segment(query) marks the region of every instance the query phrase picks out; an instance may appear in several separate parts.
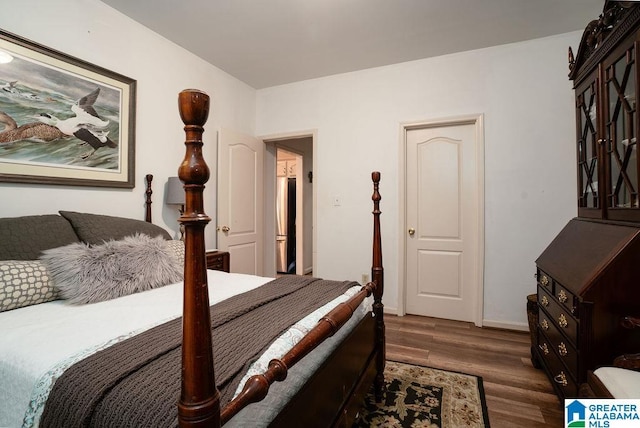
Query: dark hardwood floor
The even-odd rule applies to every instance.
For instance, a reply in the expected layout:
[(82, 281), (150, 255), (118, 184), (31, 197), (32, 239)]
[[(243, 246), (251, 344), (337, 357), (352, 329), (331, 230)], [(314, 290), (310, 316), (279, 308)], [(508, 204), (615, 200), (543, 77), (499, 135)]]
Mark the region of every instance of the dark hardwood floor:
[(533, 367), (530, 356), (530, 337), (528, 332), (523, 332), (490, 328), (479, 328), (470, 323), (407, 315), (403, 317), (385, 315), (387, 350), (387, 359), (482, 376), (491, 428), (562, 427), (564, 420), (563, 406), (555, 394), (549, 381), (542, 371)]

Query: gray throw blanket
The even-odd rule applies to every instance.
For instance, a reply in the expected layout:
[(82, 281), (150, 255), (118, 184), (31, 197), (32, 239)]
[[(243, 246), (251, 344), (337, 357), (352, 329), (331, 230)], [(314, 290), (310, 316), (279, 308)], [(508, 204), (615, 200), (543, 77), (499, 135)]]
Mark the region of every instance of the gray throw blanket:
[[(53, 386), (40, 421), (40, 427), (177, 427), (177, 404), (180, 395), (181, 379), (181, 317), (118, 343), (77, 363), (63, 373)], [(212, 333), (216, 382), (221, 394), (221, 407), (225, 406), (231, 399), (248, 366), (278, 337), (298, 320), (342, 294), (357, 283), (349, 282), (328, 281), (310, 277), (284, 276), (252, 291), (235, 296), (211, 307)]]

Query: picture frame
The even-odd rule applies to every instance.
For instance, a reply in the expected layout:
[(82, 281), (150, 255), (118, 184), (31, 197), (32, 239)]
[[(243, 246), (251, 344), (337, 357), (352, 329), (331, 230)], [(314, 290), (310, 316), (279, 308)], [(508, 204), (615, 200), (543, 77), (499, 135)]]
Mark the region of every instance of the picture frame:
[(135, 125), (136, 81), (130, 78), (7, 32), (0, 29), (0, 182), (27, 183), (34, 184), (131, 188), (135, 187)]

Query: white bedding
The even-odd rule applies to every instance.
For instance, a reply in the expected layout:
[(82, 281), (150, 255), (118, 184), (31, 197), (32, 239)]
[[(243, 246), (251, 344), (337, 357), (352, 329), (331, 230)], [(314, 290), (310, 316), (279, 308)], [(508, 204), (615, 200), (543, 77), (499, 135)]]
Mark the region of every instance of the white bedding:
[[(182, 315), (182, 282), (152, 290), (90, 305), (72, 306), (61, 300), (0, 313), (0, 427), (36, 426), (51, 385), (60, 373), (74, 362), (110, 344)], [(212, 305), (234, 295), (256, 288), (272, 279), (263, 277), (208, 270), (209, 297)], [(347, 293), (299, 322), (271, 347), (263, 357), (250, 369), (251, 373), (260, 372), (270, 359), (281, 356), (317, 322), (319, 318), (358, 289), (354, 287)], [(359, 313), (360, 319), (370, 307), (370, 300)]]

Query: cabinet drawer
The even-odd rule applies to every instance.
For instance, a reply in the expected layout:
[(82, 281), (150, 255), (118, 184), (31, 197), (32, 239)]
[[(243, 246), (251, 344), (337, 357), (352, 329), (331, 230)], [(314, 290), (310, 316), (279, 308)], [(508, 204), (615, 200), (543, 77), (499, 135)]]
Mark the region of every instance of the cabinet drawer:
[(562, 396), (568, 398), (573, 397), (577, 397), (578, 386), (571, 373), (566, 368), (559, 358), (542, 329), (538, 330), (538, 353), (544, 365), (547, 369), (547, 374), (556, 390), (560, 391)]
[(554, 297), (543, 289), (539, 287), (538, 292), (538, 301), (539, 305), (543, 310), (540, 311), (540, 320), (541, 326), (544, 318), (547, 323), (555, 325), (561, 333), (565, 335), (573, 345), (577, 344), (578, 321), (562, 306), (558, 303)]
[(554, 281), (554, 296), (559, 303), (570, 313), (575, 317), (579, 319), (579, 314), (577, 313), (577, 309), (579, 301), (578, 297), (576, 296), (567, 289), (560, 284)]
[(538, 282), (539, 286), (547, 290), (552, 290), (553, 286), (553, 282), (552, 278), (543, 271), (539, 269), (538, 270), (538, 275), (537, 273)]
[(540, 322), (539, 329), (544, 331), (546, 346), (557, 354), (558, 359), (563, 363), (567, 370), (575, 378), (577, 378), (578, 358), (578, 353), (575, 346), (567, 340), (565, 336), (560, 333), (557, 326), (551, 321), (543, 311), (540, 311), (539, 318)]

